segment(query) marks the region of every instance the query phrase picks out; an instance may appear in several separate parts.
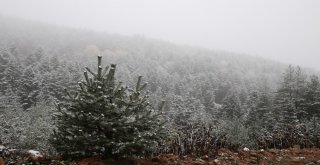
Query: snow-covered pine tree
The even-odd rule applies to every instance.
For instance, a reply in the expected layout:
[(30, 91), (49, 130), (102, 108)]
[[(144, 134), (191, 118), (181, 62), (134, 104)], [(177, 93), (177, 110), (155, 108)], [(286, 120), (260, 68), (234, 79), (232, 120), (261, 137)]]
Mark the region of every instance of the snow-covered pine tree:
[(271, 96), (266, 92), (268, 91), (263, 91), (259, 90), (261, 91), (254, 91), (249, 94), (246, 104), (246, 107), (248, 111), (248, 115), (246, 117), (246, 125), (249, 131), (249, 135), (251, 139), (254, 139), (256, 143), (256, 147), (265, 147), (269, 144), (267, 144), (268, 135), (270, 135), (270, 133), (274, 124), (274, 120), (272, 114), (271, 116), (272, 103)]
[(307, 118), (307, 114), (306, 110), (303, 105), (303, 104), (305, 101), (304, 96), (303, 98), (305, 91), (306, 93), (307, 77), (307, 76), (299, 66), (297, 66), (295, 70), (295, 74), (294, 75), (295, 79), (294, 92), (294, 106), (296, 110), (297, 116), (300, 122), (305, 122), (305, 121)]
[[(87, 67), (84, 76), (85, 80), (79, 83), (79, 88), (78, 93), (73, 96), (67, 92), (70, 98), (67, 102), (63, 103), (57, 105), (58, 112), (54, 116), (56, 124), (56, 128), (52, 136), (51, 141), (53, 145), (59, 153), (65, 156), (88, 156), (98, 154), (107, 157), (124, 157), (129, 156), (142, 155), (147, 152), (151, 151), (152, 147), (156, 146), (158, 140), (162, 137), (163, 133), (162, 122), (160, 114), (149, 105), (148, 99), (148, 95), (142, 94), (147, 84), (142, 84), (141, 75), (138, 79), (135, 89), (131, 89), (122, 85), (122, 83), (115, 80), (115, 73), (116, 65), (112, 64), (110, 68), (108, 66), (103, 69), (101, 65), (102, 56), (98, 56), (98, 68), (96, 73)], [(92, 74), (89, 77), (88, 73)]]
[(295, 71), (294, 67), (290, 65), (286, 70), (283, 76), (283, 80), (279, 88), (278, 87), (277, 93), (275, 97), (275, 110), (278, 118), (276, 119), (285, 127), (286, 127), (293, 124), (296, 124), (297, 120), (297, 114), (295, 106)]
[(233, 92), (232, 92), (224, 99), (221, 110), (220, 111), (220, 116), (225, 119), (229, 120), (233, 120), (237, 118), (238, 119), (242, 117), (243, 113), (242, 105), (237, 93)]
[(15, 56), (16, 52), (15, 53), (15, 48), (10, 48), (6, 49), (0, 50), (0, 103), (0, 107), (11, 107), (9, 106), (19, 107), (19, 103), (20, 96), (18, 95), (19, 89), (19, 80), (21, 77), (20, 71), (21, 73), (22, 68), (21, 64), (17, 61)]
[(23, 109), (26, 110), (27, 110), (31, 107), (36, 105), (37, 101), (37, 97), (39, 93), (39, 89), (40, 89), (38, 80), (37, 80), (32, 68), (26, 68), (22, 73), (21, 78), (19, 81), (19, 88), (20, 104), (21, 104)]
[(320, 84), (319, 77), (314, 75), (310, 76), (310, 82), (307, 83), (306, 92), (305, 90), (304, 97), (303, 95), (304, 101), (303, 106), (306, 112), (307, 118), (310, 119), (315, 116), (318, 117), (320, 117), (320, 110), (319, 112), (320, 106)]

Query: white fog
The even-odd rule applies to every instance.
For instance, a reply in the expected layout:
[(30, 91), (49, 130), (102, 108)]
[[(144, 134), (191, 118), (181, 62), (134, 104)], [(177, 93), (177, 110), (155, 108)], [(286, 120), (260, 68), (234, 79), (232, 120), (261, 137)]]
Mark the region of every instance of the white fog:
[(52, 1), (48, 0), (0, 0), (0, 14), (4, 15), (13, 16), (60, 25), (72, 27), (89, 29), (111, 33), (117, 33), (127, 35), (142, 35), (146, 37), (159, 39), (169, 41), (176, 43), (207, 48), (214, 50), (220, 50), (246, 54), (260, 56), (280, 61), (286, 63), (291, 63), (319, 69), (318, 61), (320, 61), (320, 1), (316, 0), (266, 0), (262, 1), (250, 0), (224, 0), (220, 1), (216, 0), (160, 0), (158, 1), (142, 0), (56, 0)]

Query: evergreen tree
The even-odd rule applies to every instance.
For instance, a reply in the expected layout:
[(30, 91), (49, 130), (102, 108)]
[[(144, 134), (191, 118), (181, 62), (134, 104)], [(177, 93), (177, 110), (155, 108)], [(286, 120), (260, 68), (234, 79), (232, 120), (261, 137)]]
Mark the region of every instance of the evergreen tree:
[(258, 106), (259, 98), (258, 91), (254, 91), (249, 94), (249, 95), (246, 102), (246, 107), (248, 110), (248, 114), (246, 124), (249, 126), (258, 126), (255, 124), (257, 124), (259, 120), (258, 113)]
[(243, 111), (242, 107), (241, 102), (237, 94), (236, 93), (232, 93), (226, 97), (223, 102), (222, 107), (220, 110), (220, 116), (221, 116), (226, 119), (230, 120), (237, 119), (241, 118), (243, 115)]
[[(147, 84), (142, 84), (141, 75), (138, 80), (135, 89), (131, 89), (122, 85), (122, 83), (115, 80), (115, 73), (116, 65), (112, 64), (110, 68), (107, 66), (104, 70), (101, 66), (101, 56), (98, 56), (98, 68), (96, 74), (88, 68), (84, 73), (85, 81), (79, 82), (79, 90), (77, 94), (73, 96), (67, 92), (70, 98), (66, 103), (57, 105), (58, 113), (54, 115), (57, 127), (52, 136), (51, 142), (58, 152), (66, 156), (87, 156), (97, 154), (107, 157), (121, 157), (138, 155), (142, 155), (151, 150), (157, 143), (157, 141), (163, 136), (162, 122), (158, 112), (153, 109), (149, 105), (148, 96), (141, 93)], [(92, 76), (88, 76), (88, 71)]]
[(176, 126), (177, 126), (181, 128), (187, 127), (189, 125), (207, 125), (211, 118), (209, 113), (206, 112), (205, 109), (204, 105), (197, 99), (190, 96), (186, 96), (184, 99), (183, 97), (174, 95), (169, 102), (170, 102), (169, 108), (170, 106), (170, 108), (167, 113), (170, 122), (171, 121)]
[(7, 70), (10, 64), (10, 57), (9, 53), (5, 50), (0, 50), (0, 94), (3, 95), (6, 93), (3, 91), (7, 90), (9, 84), (8, 83), (6, 80), (7, 76)]
[[(77, 71), (71, 71), (61, 62), (55, 57), (54, 57), (40, 65), (40, 69), (43, 68), (45, 64), (50, 62), (50, 63), (45, 71), (39, 75), (37, 75), (37, 79), (40, 81), (41, 87), (40, 93), (39, 96), (39, 100), (42, 102), (52, 103), (54, 99), (55, 100), (61, 101), (65, 99), (64, 90), (64, 88), (68, 88), (68, 89), (70, 93), (74, 93), (77, 89), (76, 89), (78, 86), (77, 82), (81, 79), (78, 75), (82, 75)], [(77, 66), (71, 64), (70, 63), (71, 67), (77, 68)], [(44, 71), (43, 69), (41, 70)]]
[(18, 91), (19, 85), (19, 80), (21, 77), (21, 72), (22, 68), (20, 62), (19, 64), (15, 56), (16, 55), (15, 48), (8, 48), (10, 49), (5, 49), (0, 51), (0, 101), (1, 105), (7, 107), (9, 106), (13, 106), (18, 107), (18, 106), (17, 102), (20, 100), (18, 95), (19, 89)]
[(19, 88), (20, 104), (21, 104), (23, 109), (26, 110), (30, 108), (32, 106), (36, 105), (37, 101), (37, 95), (38, 97), (40, 87), (39, 86), (39, 82), (36, 78), (35, 73), (34, 73), (32, 68), (28, 68), (24, 71), (23, 72), (19, 81)]
[[(275, 137), (276, 135), (277, 142), (275, 142), (278, 147), (290, 147), (296, 144), (300, 143), (303, 132), (304, 127), (301, 127), (301, 123), (305, 120), (306, 115), (303, 106), (303, 94), (305, 90), (305, 77), (300, 68), (298, 67), (294, 68), (291, 64), (287, 69), (283, 76), (283, 80), (279, 88), (275, 97), (274, 114), (277, 118), (277, 122), (274, 131)], [(284, 138), (286, 138), (284, 143), (283, 140)]]
[(313, 116), (320, 117), (320, 84), (318, 76), (312, 75), (310, 78), (310, 82), (307, 83), (307, 85), (306, 90), (303, 97), (304, 99), (303, 107), (304, 107), (306, 114), (308, 119), (312, 118)]
[(248, 114), (246, 122), (247, 127), (249, 130), (249, 134), (250, 138), (256, 140), (257, 144), (261, 147), (265, 147), (267, 145), (265, 141), (267, 136), (272, 130), (274, 124), (274, 120), (272, 114), (269, 113), (272, 111), (272, 105), (271, 98), (267, 91), (262, 92), (256, 91), (252, 91), (249, 95), (246, 105), (248, 109)]
[(281, 124), (288, 125), (290, 125), (297, 121), (297, 115), (295, 105), (294, 94), (295, 96), (295, 82), (294, 71), (295, 73), (294, 67), (290, 65), (285, 72), (283, 78), (283, 80), (277, 92), (275, 99), (275, 104), (276, 116), (278, 116), (277, 120), (281, 122)]
[(320, 121), (318, 117), (312, 117), (309, 122), (306, 123), (308, 134), (308, 139), (310, 143), (311, 141), (312, 146), (319, 147), (320, 147)]
[(303, 107), (304, 99), (304, 94), (306, 90), (306, 77), (307, 77), (300, 67), (298, 66), (297, 65), (295, 72), (295, 79), (294, 96), (294, 105), (296, 110), (297, 116), (297, 117), (299, 120), (300, 121), (304, 120), (307, 118), (307, 114), (305, 108)]

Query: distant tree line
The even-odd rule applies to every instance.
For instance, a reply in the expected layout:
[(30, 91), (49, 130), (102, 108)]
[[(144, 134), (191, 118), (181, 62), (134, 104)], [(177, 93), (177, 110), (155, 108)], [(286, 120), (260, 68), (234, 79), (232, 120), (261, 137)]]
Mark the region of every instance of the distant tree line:
[[(319, 121), (320, 113), (320, 84), (318, 75), (309, 76), (299, 67), (289, 65), (284, 71), (278, 82), (277, 88), (273, 90), (265, 77), (253, 85), (251, 89), (241, 86), (241, 81), (247, 81), (237, 76), (233, 77), (237, 83), (233, 84), (229, 82), (223, 83), (215, 77), (210, 76), (210, 71), (203, 73), (195, 71), (187, 74), (181, 78), (190, 81), (173, 80), (169, 81), (163, 71), (155, 73), (144, 72), (149, 82), (150, 97), (151, 105), (159, 105), (162, 100), (166, 100), (163, 109), (163, 116), (166, 121), (166, 127), (169, 135), (167, 140), (159, 142), (159, 147), (153, 152), (174, 152), (181, 155), (188, 154), (204, 154), (213, 148), (222, 147), (227, 147), (235, 149), (246, 146), (257, 148), (285, 148), (297, 145), (304, 147), (319, 147), (320, 125)], [(4, 71), (0, 73), (1, 83), (1, 109), (8, 115), (13, 115), (6, 112), (16, 108), (15, 113), (19, 113), (19, 109), (25, 113), (34, 113), (34, 109), (40, 106), (53, 107), (54, 102), (66, 100), (64, 89), (68, 88), (71, 93), (75, 93), (81, 74), (80, 64), (66, 61), (61, 61), (55, 56), (49, 57), (43, 49), (36, 49), (33, 53), (23, 56), (14, 48), (2, 49), (0, 54), (1, 62), (0, 68)], [(124, 66), (121, 71), (126, 75), (130, 75), (130, 71)], [(7, 133), (2, 135), (3, 141), (8, 140)], [(217, 96), (224, 96), (217, 100)], [(44, 127), (50, 127), (51, 123)], [(124, 77), (122, 74), (117, 77)]]

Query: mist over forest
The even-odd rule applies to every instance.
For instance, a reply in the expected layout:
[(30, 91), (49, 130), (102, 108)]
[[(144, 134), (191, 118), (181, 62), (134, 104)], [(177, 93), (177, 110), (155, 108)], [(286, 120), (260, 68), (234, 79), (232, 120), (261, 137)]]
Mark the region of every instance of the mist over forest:
[(212, 156), (218, 148), (227, 148), (233, 150), (248, 148), (257, 150), (274, 148), (283, 149), (295, 147), (308, 148), (320, 148), (320, 83), (318, 70), (308, 66), (301, 66), (245, 54), (185, 45), (139, 35), (123, 35), (85, 29), (66, 27), (19, 18), (0, 15), (0, 161), (8, 158), (1, 146), (25, 151), (31, 149), (40, 150), (50, 156), (58, 154), (73, 158), (99, 155), (103, 157), (117, 158), (155, 155), (172, 153), (179, 156), (190, 155), (200, 157), (204, 155)]

